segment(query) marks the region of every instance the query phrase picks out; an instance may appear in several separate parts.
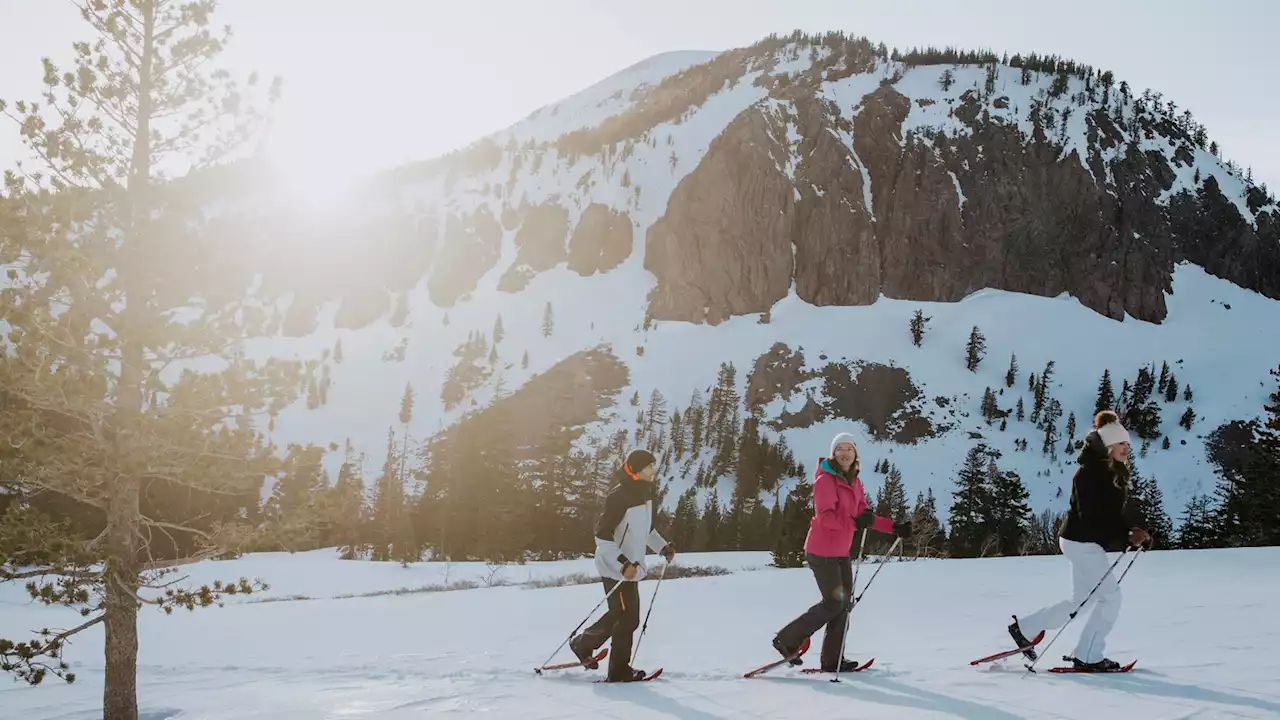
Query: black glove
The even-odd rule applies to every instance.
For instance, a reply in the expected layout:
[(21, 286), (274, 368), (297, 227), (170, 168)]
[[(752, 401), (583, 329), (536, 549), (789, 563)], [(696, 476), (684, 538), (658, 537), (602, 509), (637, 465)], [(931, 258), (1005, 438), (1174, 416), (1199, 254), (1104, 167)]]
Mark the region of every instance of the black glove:
[(672, 562), (676, 553), (675, 552), (674, 547), (672, 543), (667, 543), (661, 551), (661, 554), (669, 564)]
[(870, 528), (874, 522), (875, 516), (872, 510), (869, 509), (854, 517), (855, 523), (855, 527), (858, 529)]
[(893, 534), (898, 537), (903, 538), (909, 538), (913, 535), (912, 524), (910, 520), (899, 522), (895, 522), (893, 528)]

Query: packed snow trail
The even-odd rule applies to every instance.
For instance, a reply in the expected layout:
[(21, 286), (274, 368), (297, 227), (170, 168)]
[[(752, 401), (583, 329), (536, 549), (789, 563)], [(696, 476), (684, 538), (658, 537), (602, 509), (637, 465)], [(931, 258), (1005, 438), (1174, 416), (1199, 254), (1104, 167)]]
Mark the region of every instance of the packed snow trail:
[[(301, 719), (371, 717), (390, 720), (476, 713), (517, 714), (521, 719), (584, 718), (856, 717), (1013, 719), (1018, 718), (1280, 718), (1280, 628), (1273, 616), (1280, 585), (1280, 548), (1204, 551), (1155, 551), (1143, 556), (1123, 582), (1124, 605), (1107, 654), (1120, 662), (1139, 661), (1126, 675), (1037, 675), (1025, 677), (1021, 655), (975, 668), (968, 661), (1009, 647), (1005, 626), (1013, 613), (1025, 613), (1070, 592), (1069, 565), (1063, 556), (891, 563), (853, 612), (847, 657), (860, 660), (877, 657), (871, 670), (844, 676), (839, 684), (786, 667), (749, 680), (741, 674), (777, 657), (769, 645), (773, 632), (816, 599), (809, 570), (764, 569), (718, 577), (664, 581), (636, 665), (647, 670), (666, 667), (660, 679), (636, 685), (595, 684), (603, 672), (572, 669), (536, 676), (533, 670), (600, 599), (600, 584), (538, 590), (515, 587), (367, 598), (236, 604), (168, 617), (142, 612), (139, 701), (148, 720)], [(41, 688), (0, 684), (0, 713), (4, 718), (82, 720), (101, 717), (101, 632), (97, 628), (77, 638), (67, 652), (80, 679), (69, 687), (51, 679)], [(16, 605), (8, 588), (0, 618), (0, 636), (74, 621), (66, 612)], [(361, 572), (363, 563), (332, 561), (329, 582)], [(227, 577), (249, 559), (200, 565)], [(277, 583), (289, 586), (287, 561), (274, 564)], [(1058, 645), (1069, 650), (1080, 628), (1073, 622)], [(653, 585), (645, 582), (640, 592), (647, 612)], [(1061, 664), (1058, 646), (1042, 666)], [(715, 555), (700, 555), (699, 564), (711, 564)], [(555, 660), (572, 660), (566, 649)]]

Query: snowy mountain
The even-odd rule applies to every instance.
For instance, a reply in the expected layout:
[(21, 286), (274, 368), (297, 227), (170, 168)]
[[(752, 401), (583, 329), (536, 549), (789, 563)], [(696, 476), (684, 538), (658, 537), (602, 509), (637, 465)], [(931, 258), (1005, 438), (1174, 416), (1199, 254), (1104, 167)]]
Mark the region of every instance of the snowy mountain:
[[(1222, 156), (1193, 117), (1156, 93), (1139, 92), (1107, 72), (1055, 58), (933, 51), (902, 54), (854, 37), (793, 35), (722, 53), (678, 53), (654, 57), (452, 155), (399, 168), (375, 179), (356, 202), (302, 215), (275, 195), (242, 187), (226, 199), (246, 227), (240, 247), (263, 287), (286, 291), (291, 299), (269, 308), (279, 333), (246, 346), (250, 354), (323, 356), (311, 398), (280, 413), (271, 435), (278, 444), (353, 442), (371, 478), (409, 384), (416, 398), (407, 436), (420, 443), (506, 402), (510, 434), (483, 439), (497, 448), (526, 448), (552, 435), (564, 450), (607, 446), (618, 434), (671, 451), (670, 424), (639, 416), (658, 390), (670, 416), (710, 399), (723, 363), (733, 365), (734, 409), (809, 468), (838, 430), (858, 435), (868, 489), (881, 483), (871, 466), (887, 459), (901, 472), (908, 498), (931, 487), (945, 505), (965, 452), (981, 441), (1024, 479), (1033, 510), (1065, 508), (1073, 463), (1068, 444), (1088, 431), (1101, 374), (1108, 370), (1116, 395), (1144, 369), (1177, 377), (1172, 391), (1152, 392), (1160, 417), (1137, 461), (1144, 475), (1158, 479), (1170, 516), (1215, 481), (1203, 444), (1210, 430), (1259, 413), (1280, 355), (1280, 334), (1266, 331), (1280, 316), (1280, 207)], [(728, 499), (734, 485), (732, 469), (708, 482), (715, 447), (666, 459), (667, 507), (699, 476)], [(1038, 379), (1052, 360), (1044, 406), (1062, 408), (1049, 434), (1032, 417)], [(981, 363), (966, 368), (966, 346), (975, 327), (986, 341)], [(917, 309), (928, 319), (919, 346), (908, 331)], [(325, 461), (332, 474), (343, 458), (336, 451)], [(1005, 382), (1013, 355), (1019, 369)]]

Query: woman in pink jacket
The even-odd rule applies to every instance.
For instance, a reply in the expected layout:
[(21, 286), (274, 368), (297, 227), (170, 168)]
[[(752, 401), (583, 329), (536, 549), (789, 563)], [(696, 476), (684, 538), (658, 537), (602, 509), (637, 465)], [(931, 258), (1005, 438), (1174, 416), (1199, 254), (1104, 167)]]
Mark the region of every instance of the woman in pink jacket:
[[(803, 642), (821, 627), (825, 626), (821, 657), (821, 669), (828, 672), (853, 670), (858, 663), (841, 658), (842, 644), (853, 599), (851, 552), (855, 531), (860, 527), (868, 527), (881, 533), (911, 537), (911, 521), (897, 522), (873, 514), (859, 478), (860, 462), (853, 436), (841, 432), (831, 442), (830, 458), (821, 458), (816, 469), (813, 489), (814, 513), (804, 547), (807, 561), (819, 588), (821, 600), (778, 632), (773, 642), (775, 649), (785, 657), (790, 657)], [(790, 661), (794, 666), (802, 663), (798, 657)]]

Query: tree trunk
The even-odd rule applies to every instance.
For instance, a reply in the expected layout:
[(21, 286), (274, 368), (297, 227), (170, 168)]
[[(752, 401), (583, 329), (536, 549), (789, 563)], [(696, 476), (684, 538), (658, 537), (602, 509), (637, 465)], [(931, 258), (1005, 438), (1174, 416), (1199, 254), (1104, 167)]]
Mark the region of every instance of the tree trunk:
[(137, 618), (138, 608), (136, 597), (139, 580), (136, 558), (136, 540), (139, 528), (139, 485), (136, 477), (126, 477), (121, 480), (115, 492), (111, 493), (108, 506), (108, 553), (105, 594), (105, 677), (103, 703), (103, 720), (138, 720), (136, 677), (138, 646)]
[(156, 10), (153, 0), (145, 0), (135, 8), (142, 15), (143, 33), (138, 84), (137, 130), (135, 134), (126, 205), (126, 218), (131, 252), (123, 253), (118, 271), (128, 299), (118, 330), (123, 339), (120, 346), (120, 374), (116, 398), (115, 455), (119, 478), (107, 501), (108, 551), (105, 597), (105, 676), (103, 702), (103, 720), (138, 720), (137, 687), (137, 659), (139, 646), (137, 625), (140, 564), (137, 544), (141, 538), (140, 481), (130, 462), (138, 452), (135, 436), (143, 406), (144, 356), (144, 294), (139, 286), (145, 281), (136, 259), (145, 254), (142, 229), (150, 222), (148, 189), (151, 163), (150, 122), (152, 111), (152, 65), (154, 61)]

